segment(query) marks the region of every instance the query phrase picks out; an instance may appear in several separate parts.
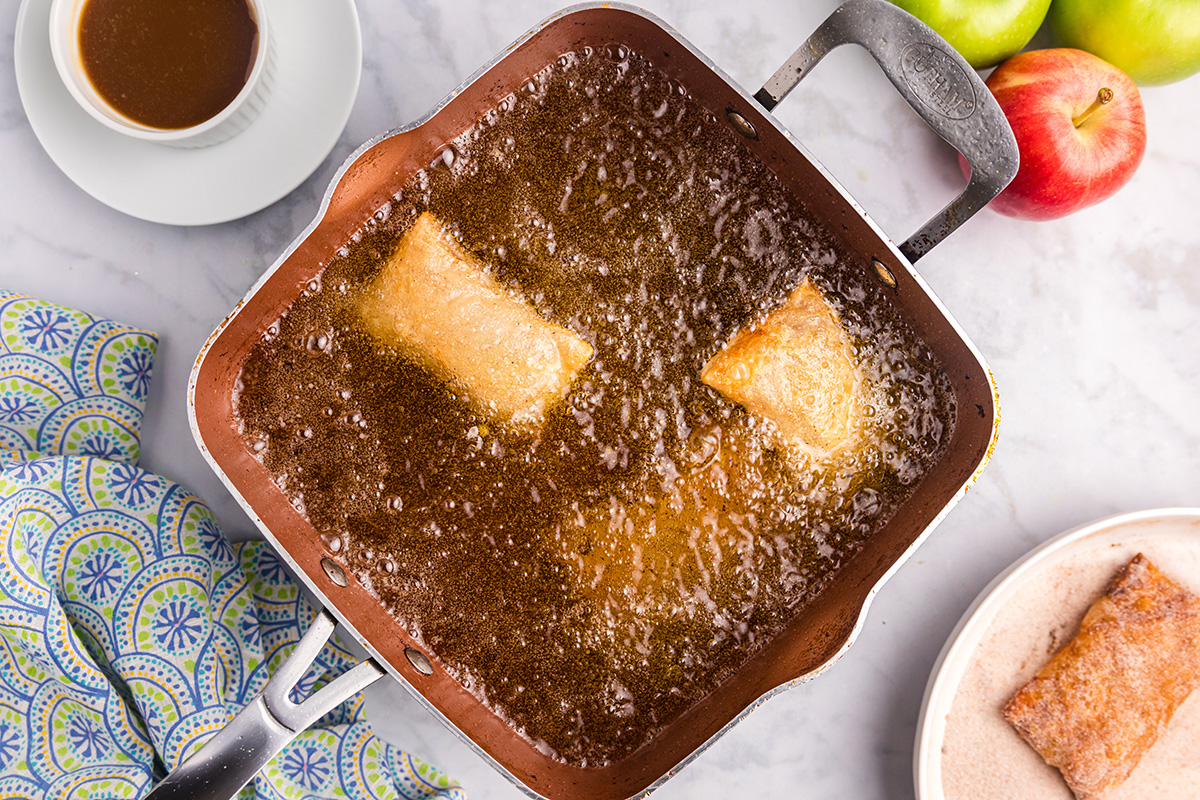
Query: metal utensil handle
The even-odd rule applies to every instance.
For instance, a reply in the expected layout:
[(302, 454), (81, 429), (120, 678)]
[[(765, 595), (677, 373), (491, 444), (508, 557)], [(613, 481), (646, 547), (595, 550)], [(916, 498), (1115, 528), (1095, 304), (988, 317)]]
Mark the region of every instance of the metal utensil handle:
[(1002, 110), (977, 73), (953, 48), (924, 23), (886, 0), (851, 0), (838, 7), (754, 96), (770, 112), (832, 49), (847, 43), (859, 44), (871, 54), (900, 94), (935, 132), (964, 155), (972, 170), (966, 189), (898, 248), (911, 262), (915, 262), (992, 199), (1015, 177), (1019, 162), (1017, 143)]
[(148, 794), (145, 800), (221, 800), (234, 797), (294, 737), (334, 708), (385, 674), (382, 668), (372, 660), (361, 662), (298, 704), (287, 697), (333, 633), (337, 621), (326, 611), (322, 609), (284, 663), (274, 674), (262, 692), (199, 750), (173, 771)]

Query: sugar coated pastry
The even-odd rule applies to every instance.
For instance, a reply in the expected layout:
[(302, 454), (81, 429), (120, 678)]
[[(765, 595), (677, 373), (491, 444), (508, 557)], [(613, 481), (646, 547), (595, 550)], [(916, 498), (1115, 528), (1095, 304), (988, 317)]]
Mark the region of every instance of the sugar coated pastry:
[(740, 332), (704, 366), (701, 375), (703, 382), (753, 412), (773, 421), (785, 443), (817, 458), (829, 456), (853, 440), (858, 423), (858, 400), (861, 378), (847, 333), (829, 303), (807, 278), (789, 296), (784, 304), (751, 329)]
[(546, 409), (565, 396), (577, 372), (593, 357), (593, 347), (568, 329), (547, 321), (525, 302), (509, 294), (475, 258), (450, 237), (431, 213), (425, 212), (407, 231), (367, 294), (360, 313), (368, 331), (381, 340), (398, 346), (437, 374), (461, 384), (474, 401), (500, 422), (535, 423), (543, 418)]
[(1058, 768), (1078, 800), (1099, 800), (1125, 780), (1167, 726), (1176, 710), (1200, 682), (1200, 599), (1163, 576), (1143, 555), (1138, 554), (1114, 579), (1085, 615), (1078, 633), (1005, 707), (1004, 716), (1048, 764)]

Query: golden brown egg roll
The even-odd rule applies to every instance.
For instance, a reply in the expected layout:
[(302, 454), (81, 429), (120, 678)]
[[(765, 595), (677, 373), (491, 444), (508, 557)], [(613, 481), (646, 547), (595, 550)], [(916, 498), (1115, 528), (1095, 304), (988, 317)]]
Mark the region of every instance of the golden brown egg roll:
[(369, 291), (360, 311), (367, 330), (382, 341), (398, 346), (440, 377), (458, 382), (478, 405), (498, 421), (522, 424), (539, 422), (548, 408), (565, 396), (574, 377), (593, 355), (593, 347), (567, 328), (548, 322), (524, 301), (511, 295), (492, 277), (484, 266), (446, 233), (434, 215), (425, 212), (405, 234)]
[(1085, 615), (1078, 634), (1037, 673), (1008, 703), (1003, 715), (1048, 764), (1058, 768), (1078, 800), (1099, 800), (1125, 780), (1167, 726), (1177, 708), (1200, 683), (1200, 599), (1163, 576), (1143, 555), (1138, 554), (1114, 579)]
[(702, 368), (701, 381), (773, 423), (786, 444), (817, 458), (827, 457), (854, 439), (858, 426), (858, 401), (861, 379), (848, 335), (830, 304), (807, 278), (789, 296), (784, 304), (753, 328), (740, 332)]

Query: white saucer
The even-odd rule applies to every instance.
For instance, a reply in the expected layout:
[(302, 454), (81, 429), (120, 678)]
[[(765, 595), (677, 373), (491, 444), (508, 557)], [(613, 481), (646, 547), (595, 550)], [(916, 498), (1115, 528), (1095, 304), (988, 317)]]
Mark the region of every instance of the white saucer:
[(51, 159), (82, 189), (110, 207), (144, 220), (173, 225), (206, 225), (236, 219), (262, 209), (290, 192), (316, 169), (332, 149), (347, 122), (358, 89), (362, 62), (361, 32), (354, 0), (265, 0), (276, 44), (277, 71), (272, 94), (260, 116), (243, 132), (227, 142), (201, 149), (179, 149), (133, 139), (103, 127), (76, 104), (62, 83), (51, 58), (48, 33), (50, 0), (24, 0), (18, 14), (14, 45), (16, 78), (20, 96), (33, 130)]
[[(914, 761), (915, 788), (917, 800), (946, 800), (943, 784), (947, 747), (957, 744), (959, 753), (966, 749), (966, 740), (951, 741), (953, 729), (991, 736), (989, 746), (968, 748), (993, 792), (972, 793), (972, 800), (1019, 797), (1023, 800), (1069, 800), (1073, 796), (1064, 781), (1006, 725), (998, 709), (1077, 630), (1077, 621), (1119, 568), (1141, 551), (1170, 577), (1194, 591), (1200, 591), (1200, 508), (1148, 510), (1104, 519), (1060, 534), (1022, 557), (994, 579), (978, 596), (951, 634), (932, 671), (919, 719)], [(1178, 739), (1168, 740), (1174, 730), (1185, 730), (1184, 744), (1191, 741), (1200, 725), (1200, 705), (1184, 706), (1168, 731), (1114, 796), (1169, 796), (1157, 791), (1144, 792), (1162, 773), (1179, 771)], [(962, 716), (955, 729), (948, 721), (961, 685), (988, 686), (981, 711), (966, 701), (954, 711)], [(1187, 755), (1189, 773), (1200, 779), (1200, 765)], [(1051, 634), (1066, 617), (1074, 621), (1055, 636)]]

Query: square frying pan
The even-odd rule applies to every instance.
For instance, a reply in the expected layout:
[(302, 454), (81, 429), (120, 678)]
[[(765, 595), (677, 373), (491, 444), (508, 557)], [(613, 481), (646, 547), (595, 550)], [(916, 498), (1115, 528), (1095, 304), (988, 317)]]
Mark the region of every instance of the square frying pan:
[[(669, 26), (642, 10), (617, 3), (585, 3), (557, 13), (527, 33), (421, 119), (368, 141), (349, 157), (330, 184), (317, 216), (207, 340), (190, 378), (189, 407), (194, 437), (212, 467), (285, 560), (325, 607), (292, 658), (258, 700), (156, 788), (151, 798), (192, 797), (201, 786), (205, 797), (230, 797), (293, 736), (338, 702), (385, 674), (399, 681), (481, 755), (534, 798), (612, 800), (641, 796), (656, 787), (769, 696), (825, 671), (853, 642), (875, 592), (940, 521), (982, 471), (994, 444), (998, 419), (994, 380), (978, 352), (911, 265), (1000, 191), (1017, 172), (1017, 147), (1005, 118), (979, 77), (954, 50), (922, 23), (884, 0), (850, 0), (833, 13), (759, 92), (751, 96)], [(614, 44), (654, 56), (655, 66), (686, 87), (697, 101), (726, 122), (841, 245), (842, 256), (886, 287), (884, 298), (934, 353), (948, 377), (960, 413), (944, 455), (895, 514), (843, 565), (821, 593), (723, 682), (634, 753), (606, 766), (580, 767), (556, 761), (525, 739), (445, 671), (357, 580), (286, 497), (237, 431), (233, 400), (239, 373), (252, 347), (356, 230), (452, 141), (565, 51)], [(864, 46), (923, 120), (964, 155), (972, 168), (967, 188), (912, 237), (897, 246), (769, 112), (829, 51), (846, 42)], [(350, 631), (372, 657), (297, 706), (287, 693), (337, 621)]]

